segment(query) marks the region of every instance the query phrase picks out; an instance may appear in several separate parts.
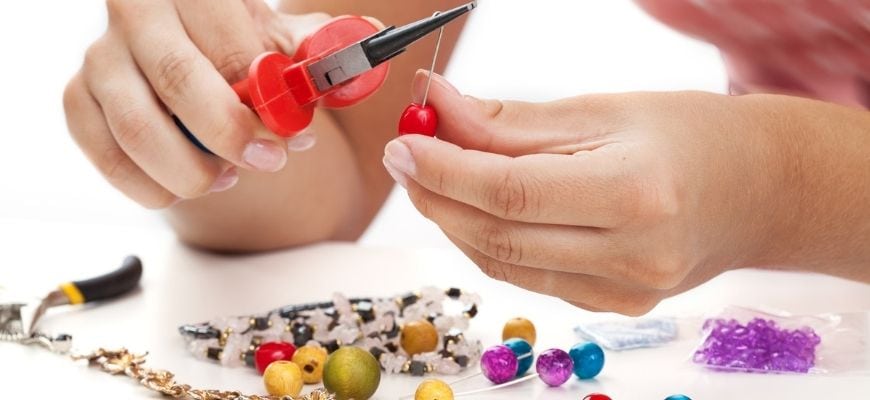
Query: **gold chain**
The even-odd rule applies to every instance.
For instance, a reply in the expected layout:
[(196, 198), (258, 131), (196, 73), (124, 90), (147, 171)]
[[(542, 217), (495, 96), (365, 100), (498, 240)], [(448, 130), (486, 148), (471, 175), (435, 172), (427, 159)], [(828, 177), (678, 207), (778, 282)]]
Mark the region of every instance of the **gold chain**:
[(335, 400), (334, 396), (323, 389), (317, 389), (304, 396), (271, 396), (247, 395), (234, 391), (229, 391), (194, 389), (189, 385), (177, 383), (174, 379), (174, 374), (166, 370), (151, 369), (143, 366), (146, 361), (147, 353), (141, 354), (135, 354), (124, 348), (116, 350), (101, 349), (87, 354), (72, 355), (72, 360), (88, 360), (90, 365), (97, 366), (103, 371), (113, 375), (123, 374), (137, 381), (146, 388), (160, 393), (165, 396), (185, 400)]

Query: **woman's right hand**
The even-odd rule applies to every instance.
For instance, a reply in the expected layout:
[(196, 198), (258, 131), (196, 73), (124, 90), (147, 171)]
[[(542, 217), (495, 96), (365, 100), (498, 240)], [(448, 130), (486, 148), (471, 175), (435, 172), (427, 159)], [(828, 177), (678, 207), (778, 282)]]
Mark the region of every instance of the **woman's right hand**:
[[(328, 19), (326, 14), (278, 15), (260, 0), (107, 0), (109, 23), (106, 33), (88, 49), (82, 69), (70, 81), (63, 97), (70, 133), (86, 155), (112, 185), (146, 208), (165, 208), (180, 201), (230, 189), (239, 180), (238, 167), (254, 171), (271, 172), (280, 170), (287, 161), (287, 143), (264, 128), (255, 114), (240, 101), (229, 85), (244, 78), (250, 62), (263, 51), (280, 51), (290, 55), (303, 37)], [(215, 156), (203, 152), (187, 139), (173, 122), (171, 115), (176, 115)]]

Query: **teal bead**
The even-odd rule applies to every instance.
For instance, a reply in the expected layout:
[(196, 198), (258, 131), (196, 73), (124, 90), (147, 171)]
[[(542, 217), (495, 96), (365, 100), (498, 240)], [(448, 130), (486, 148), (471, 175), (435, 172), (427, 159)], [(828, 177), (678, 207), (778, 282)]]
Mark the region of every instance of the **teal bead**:
[(593, 378), (599, 374), (603, 368), (605, 359), (603, 350), (596, 344), (592, 342), (583, 342), (575, 345), (570, 349), (569, 354), (574, 363), (574, 367), (573, 371), (576, 376), (581, 379), (589, 379)]
[(689, 397), (681, 394), (675, 394), (677, 395), (672, 395), (666, 398), (665, 400), (692, 400)]
[(518, 369), (516, 375), (517, 377), (524, 375), (529, 370), (533, 363), (534, 353), (531, 345), (526, 340), (518, 338), (512, 338), (504, 342), (504, 345), (511, 349), (518, 358)]

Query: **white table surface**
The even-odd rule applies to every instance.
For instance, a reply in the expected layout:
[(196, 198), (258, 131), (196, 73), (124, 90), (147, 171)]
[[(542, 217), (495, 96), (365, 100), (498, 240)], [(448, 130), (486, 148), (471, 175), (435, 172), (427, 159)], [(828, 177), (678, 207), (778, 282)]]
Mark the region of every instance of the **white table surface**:
[[(111, 269), (128, 252), (140, 255), (146, 267), (140, 290), (117, 301), (90, 307), (69, 307), (52, 311), (43, 321), (45, 330), (73, 333), (78, 348), (125, 346), (151, 352), (149, 365), (175, 371), (179, 380), (201, 387), (233, 389), (262, 394), (260, 377), (248, 368), (231, 369), (192, 358), (175, 328), (182, 323), (202, 321), (215, 316), (254, 313), (286, 304), (328, 299), (335, 290), (351, 295), (376, 295), (394, 294), (426, 285), (457, 286), (481, 293), (484, 302), (467, 335), (491, 345), (498, 342), (503, 321), (515, 316), (527, 316), (538, 325), (538, 351), (551, 347), (568, 348), (576, 342), (571, 328), (579, 322), (619, 318), (613, 315), (588, 313), (551, 298), (534, 294), (488, 279), (457, 251), (441, 249), (383, 248), (344, 244), (324, 244), (304, 249), (247, 257), (222, 257), (196, 252), (178, 244), (166, 230), (5, 220), (0, 235), (4, 268), (0, 280), (7, 287), (34, 288)], [(590, 392), (603, 392), (619, 399), (662, 399), (668, 394), (683, 393), (695, 399), (775, 398), (790, 399), (853, 399), (870, 393), (870, 376), (787, 376), (708, 372), (687, 363), (695, 340), (680, 340), (664, 348), (608, 353), (605, 368), (597, 380), (573, 381), (560, 388), (550, 389), (537, 380), (472, 398), (577, 399)], [(685, 317), (705, 315), (730, 305), (773, 308), (800, 314), (870, 310), (870, 286), (824, 276), (747, 270), (726, 274), (694, 290), (663, 302), (652, 314)], [(55, 398), (124, 399), (158, 398), (124, 378), (110, 376), (37, 348), (0, 342), (0, 392), (3, 398)], [(375, 399), (394, 399), (413, 391), (419, 380), (409, 376), (385, 376)], [(489, 385), (480, 378), (456, 389), (462, 390)]]

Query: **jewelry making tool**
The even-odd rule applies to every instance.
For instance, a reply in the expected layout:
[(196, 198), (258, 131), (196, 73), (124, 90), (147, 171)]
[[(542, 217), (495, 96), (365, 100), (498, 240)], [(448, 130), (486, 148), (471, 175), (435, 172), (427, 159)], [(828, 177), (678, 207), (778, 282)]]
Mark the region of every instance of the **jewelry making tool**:
[[(412, 103), (405, 109), (400, 118), (398, 131), (400, 136), (408, 134), (421, 134), (434, 137), (438, 122), (437, 112), (432, 106), (427, 104), (431, 81), (440, 48), (441, 41), (443, 36), (444, 26), (440, 29), (427, 79), (425, 90), (421, 104)], [(433, 17), (438, 16), (437, 11)]]
[[(242, 102), (255, 111), (268, 129), (281, 137), (292, 137), (310, 124), (316, 107), (338, 108), (356, 105), (382, 87), (388, 72), (388, 61), (406, 50), (408, 46), (430, 33), (475, 8), (475, 1), (401, 27), (391, 26), (380, 30), (367, 19), (357, 16), (344, 16), (333, 19), (304, 40), (292, 56), (274, 52), (267, 52), (257, 57), (249, 67), (248, 78), (231, 85)], [(207, 150), (176, 117), (176, 125), (200, 148)]]
[(24, 344), (40, 344), (54, 351), (64, 352), (70, 348), (71, 336), (63, 334), (55, 336), (51, 336), (38, 331), (37, 327), (41, 318), (49, 308), (64, 305), (75, 305), (113, 299), (129, 292), (138, 285), (142, 272), (142, 265), (140, 259), (135, 256), (127, 256), (119, 268), (109, 273), (90, 279), (64, 283), (40, 300), (28, 302), (9, 302), (5, 304), (0, 304), (0, 340), (16, 342)]

